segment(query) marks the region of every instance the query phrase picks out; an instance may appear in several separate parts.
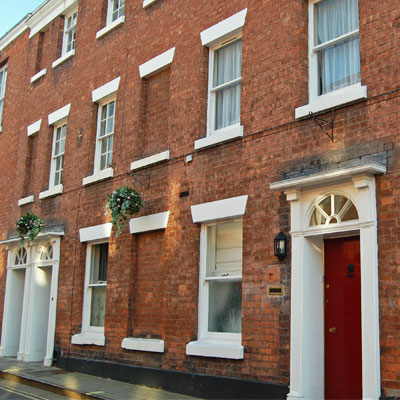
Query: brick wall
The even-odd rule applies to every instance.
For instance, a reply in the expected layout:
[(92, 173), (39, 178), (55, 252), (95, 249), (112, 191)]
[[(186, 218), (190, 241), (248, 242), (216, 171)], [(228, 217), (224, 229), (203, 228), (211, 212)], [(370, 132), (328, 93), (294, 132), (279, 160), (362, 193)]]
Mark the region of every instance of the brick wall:
[[(103, 359), (168, 369), (220, 375), (289, 384), (290, 257), (280, 263), (273, 255), (273, 238), (280, 231), (289, 232), (289, 206), (283, 194), (269, 190), (269, 183), (283, 178), (283, 174), (385, 151), (388, 158), (388, 174), (377, 178), (377, 199), (379, 251), (381, 367), (383, 395), (400, 395), (400, 305), (399, 192), (400, 188), (398, 152), (400, 7), (395, 0), (381, 1), (359, 0), (362, 84), (368, 87), (369, 100), (337, 109), (321, 117), (334, 118), (334, 139), (333, 143), (310, 119), (294, 120), (294, 109), (308, 102), (307, 1), (275, 2), (235, 0), (219, 2), (162, 0), (144, 11), (141, 0), (127, 1), (125, 23), (99, 40), (94, 36), (105, 24), (105, 1), (80, 0), (75, 56), (53, 70), (51, 64), (61, 53), (62, 18), (56, 18), (44, 33), (29, 38), (27, 31), (0, 53), (0, 63), (8, 58), (8, 78), (0, 146), (0, 239), (4, 239), (14, 231), (14, 220), (31, 210), (45, 220), (65, 225), (65, 235), (62, 239), (57, 313), (56, 342), (65, 355)], [(245, 348), (244, 360), (226, 360), (186, 356), (185, 344), (197, 338), (200, 227), (192, 222), (190, 205), (249, 194), (243, 225), (243, 324), (242, 341)], [(108, 193), (123, 185), (135, 186), (143, 196), (145, 204), (141, 216), (170, 210), (169, 224), (165, 232), (130, 235), (126, 227), (120, 238), (111, 237), (107, 290), (105, 347), (71, 345), (71, 336), (81, 331), (86, 244), (79, 242), (78, 229), (110, 221), (103, 213)], [(248, 12), (243, 30), (243, 45), (241, 121), (245, 138), (194, 153), (194, 141), (205, 136), (207, 111), (208, 49), (201, 45), (199, 32), (247, 7)], [(92, 103), (91, 91), (119, 76), (122, 80), (117, 95), (113, 166), (115, 178), (83, 187), (81, 179), (93, 173), (94, 145), (96, 134), (97, 105)], [(68, 122), (62, 195), (38, 201), (38, 193), (48, 188), (52, 130), (47, 124), (48, 114), (69, 103), (71, 107)], [(175, 45), (176, 49), (174, 61), (169, 69), (144, 81), (139, 78), (138, 66)], [(119, 344), (127, 336), (164, 338), (165, 353), (155, 354), (123, 350)], [(172, 153), (170, 162), (130, 173), (130, 162), (167, 149)], [(1, 269), (0, 301), (4, 298), (6, 252), (3, 247), (0, 263)], [(40, 118), (42, 122), (41, 132), (30, 139), (26, 134), (26, 127)], [(268, 285), (283, 285), (283, 297), (268, 297)], [(47, 68), (47, 75), (32, 85), (28, 80), (42, 68)], [(18, 199), (32, 194), (36, 197), (33, 204), (17, 207)], [(193, 162), (185, 162), (185, 154), (193, 154)], [(181, 191), (189, 191), (189, 197), (178, 197)], [(77, 140), (80, 128), (83, 133), (82, 140)]]

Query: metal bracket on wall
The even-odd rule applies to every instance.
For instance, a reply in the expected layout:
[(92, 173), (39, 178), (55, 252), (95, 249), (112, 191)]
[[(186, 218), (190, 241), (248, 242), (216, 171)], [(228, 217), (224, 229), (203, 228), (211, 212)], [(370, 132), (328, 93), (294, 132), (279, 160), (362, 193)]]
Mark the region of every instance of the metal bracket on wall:
[(129, 174), (131, 177), (132, 175), (133, 180), (137, 183), (144, 186), (148, 189), (150, 185), (150, 175), (151, 175), (150, 171), (146, 172), (138, 173), (134, 173), (132, 170)]
[[(333, 111), (332, 113), (331, 120), (329, 121), (319, 117), (315, 115), (310, 111), (309, 114), (312, 119), (312, 122), (316, 123), (322, 130), (331, 140), (333, 143), (334, 139), (334, 124)], [(329, 126), (331, 131), (331, 133), (330, 133), (325, 129), (328, 125)]]

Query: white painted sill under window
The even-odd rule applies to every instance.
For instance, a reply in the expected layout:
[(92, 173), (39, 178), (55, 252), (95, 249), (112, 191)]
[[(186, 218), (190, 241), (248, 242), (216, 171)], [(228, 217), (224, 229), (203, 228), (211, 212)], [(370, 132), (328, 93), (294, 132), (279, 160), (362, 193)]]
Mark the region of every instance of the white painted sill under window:
[(52, 63), (52, 67), (53, 69), (55, 68), (69, 59), (75, 55), (75, 49), (74, 49), (63, 55)]
[(60, 184), (40, 193), (39, 194), (39, 199), (44, 199), (53, 196), (63, 193), (63, 186), (64, 185)]
[(122, 16), (120, 17), (111, 23), (107, 25), (96, 33), (96, 39), (100, 39), (101, 38), (125, 22), (125, 16)]
[(94, 173), (93, 175), (83, 178), (82, 185), (87, 185), (103, 180), (113, 177), (113, 170), (112, 168), (108, 168)]
[(198, 341), (189, 342), (186, 346), (186, 355), (220, 358), (231, 359), (244, 359), (244, 347), (240, 343), (236, 343), (233, 341), (200, 340)]
[(141, 159), (132, 162), (130, 166), (131, 170), (136, 170), (147, 167), (148, 166), (155, 165), (162, 162), (168, 161), (170, 158), (170, 151), (168, 150), (163, 152)]
[(105, 338), (104, 334), (100, 333), (88, 332), (81, 332), (83, 333), (73, 335), (71, 338), (71, 343), (77, 345), (88, 345), (105, 346)]
[(231, 126), (214, 132), (213, 134), (201, 139), (195, 141), (194, 148), (198, 150), (216, 145), (243, 137), (243, 126), (236, 124), (238, 125)]
[(34, 196), (32, 195), (25, 197), (18, 200), (18, 206), (22, 206), (27, 204), (35, 202), (34, 201)]
[(353, 102), (367, 98), (367, 86), (361, 86), (361, 82), (356, 84), (328, 93), (324, 95), (318, 96), (316, 100), (304, 106), (299, 107), (295, 109), (295, 118), (297, 119), (309, 116), (309, 112), (317, 113), (347, 104)]
[(164, 351), (164, 340), (159, 339), (155, 339), (135, 338), (128, 337), (123, 339), (121, 344), (121, 348), (138, 351), (152, 352), (163, 353)]
[(47, 71), (47, 69), (43, 69), (37, 73), (33, 76), (31, 77), (30, 82), (33, 83), (38, 80), (42, 77), (46, 75)]

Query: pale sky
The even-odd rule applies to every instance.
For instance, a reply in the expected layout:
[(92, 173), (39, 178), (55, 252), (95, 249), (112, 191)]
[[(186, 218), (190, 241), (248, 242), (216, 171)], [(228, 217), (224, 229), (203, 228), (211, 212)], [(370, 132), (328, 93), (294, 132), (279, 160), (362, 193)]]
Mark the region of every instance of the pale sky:
[(29, 13), (33, 11), (41, 4), (46, 0), (0, 0), (0, 38), (21, 20)]

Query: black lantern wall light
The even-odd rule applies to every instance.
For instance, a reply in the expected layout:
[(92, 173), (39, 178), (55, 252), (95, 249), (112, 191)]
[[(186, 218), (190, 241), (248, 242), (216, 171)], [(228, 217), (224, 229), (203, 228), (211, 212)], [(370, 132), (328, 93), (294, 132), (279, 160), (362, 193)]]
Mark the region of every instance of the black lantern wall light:
[(275, 236), (274, 241), (274, 255), (280, 260), (278, 261), (283, 261), (285, 258), (287, 254), (287, 239), (286, 235), (282, 232), (280, 232)]

